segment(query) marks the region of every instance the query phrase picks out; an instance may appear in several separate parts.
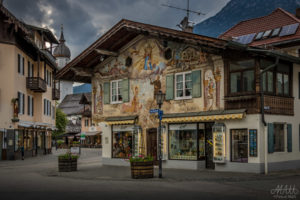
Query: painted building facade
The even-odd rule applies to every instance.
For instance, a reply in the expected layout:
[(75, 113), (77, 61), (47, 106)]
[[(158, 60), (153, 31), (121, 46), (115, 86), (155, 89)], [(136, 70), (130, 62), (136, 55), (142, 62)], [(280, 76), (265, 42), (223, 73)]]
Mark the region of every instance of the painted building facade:
[(16, 159), (21, 158), (21, 148), (24, 147), (25, 157), (34, 156), (40, 154), (46, 154), (51, 152), (51, 136), (52, 132), (55, 128), (55, 101), (59, 98), (56, 94), (56, 89), (54, 86), (54, 78), (56, 71), (55, 58), (51, 55), (51, 51), (46, 50), (46, 42), (52, 47), (52, 43), (58, 43), (55, 37), (50, 30), (25, 24), (17, 19), (1, 4), (0, 7), (0, 24), (2, 28), (0, 35), (0, 132), (0, 159)]
[[(299, 167), (299, 137), (298, 128), (300, 123), (295, 112), (299, 102), (292, 97), (298, 94), (299, 87), (295, 73), (299, 71), (299, 59), (294, 57), (277, 53), (273, 51), (263, 51), (223, 40), (206, 37), (126, 20), (122, 20), (60, 71), (57, 77), (63, 79), (75, 79), (92, 83), (92, 118), (94, 123), (102, 129), (102, 155), (104, 164), (113, 165), (129, 165), (127, 158), (131, 155), (151, 155), (157, 160), (157, 134), (158, 120), (156, 115), (148, 112), (158, 107), (154, 96), (159, 90), (167, 95), (162, 107), (164, 112), (163, 119), (162, 138), (163, 167), (176, 168), (201, 169), (208, 168), (223, 171), (263, 172), (266, 158), (269, 165), (267, 169), (272, 170)], [(264, 78), (263, 88), (269, 87), (275, 90), (264, 97), (264, 102), (266, 126), (262, 123), (261, 117), (259, 72), (266, 67), (274, 64), (277, 57), (280, 60), (268, 75), (279, 78), (268, 79)]]

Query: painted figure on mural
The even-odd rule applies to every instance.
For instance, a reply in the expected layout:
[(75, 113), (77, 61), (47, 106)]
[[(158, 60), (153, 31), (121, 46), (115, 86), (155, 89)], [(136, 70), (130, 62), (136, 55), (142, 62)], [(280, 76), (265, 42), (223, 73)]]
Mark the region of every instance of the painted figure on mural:
[(99, 84), (99, 95), (97, 95), (97, 112), (98, 114), (102, 114), (103, 112), (103, 107), (102, 92), (102, 86), (103, 85)]
[(138, 86), (135, 86), (134, 89), (134, 95), (133, 99), (129, 105), (127, 104), (123, 104), (122, 107), (123, 112), (132, 112), (132, 113), (136, 112), (142, 108), (142, 105), (140, 105), (138, 96), (139, 92), (139, 90)]
[(154, 100), (155, 98), (155, 94), (157, 94), (161, 89), (161, 84), (160, 77), (158, 74), (156, 77), (156, 80), (152, 81), (153, 80), (150, 80), (150, 84), (153, 85), (154, 85)]
[(215, 96), (215, 90), (216, 88), (214, 76), (212, 70), (207, 70), (205, 73), (204, 86), (205, 92), (204, 90), (205, 96), (205, 110), (211, 110), (213, 108)]
[(148, 44), (144, 51), (145, 51), (144, 58), (145, 59), (144, 66), (144, 70), (152, 70), (152, 50), (154, 48), (149, 45), (151, 44)]

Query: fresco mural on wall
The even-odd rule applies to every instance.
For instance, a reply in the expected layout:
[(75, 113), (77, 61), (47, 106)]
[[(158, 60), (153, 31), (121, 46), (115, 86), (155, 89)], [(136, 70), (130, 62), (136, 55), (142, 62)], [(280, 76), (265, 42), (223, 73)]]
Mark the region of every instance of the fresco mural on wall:
[(94, 109), (94, 113), (97, 114), (103, 114), (103, 104), (102, 91), (103, 93), (102, 88), (102, 84), (97, 81), (96, 81), (93, 88), (93, 93)]
[[(149, 110), (157, 107), (155, 100), (155, 94), (160, 90), (165, 93), (165, 75), (169, 73), (175, 73), (183, 71), (198, 69), (202, 69), (203, 89), (203, 97), (199, 98), (194, 98), (187, 100), (173, 100), (164, 102), (163, 107), (166, 111), (171, 113), (192, 112), (216, 109), (220, 109), (220, 82), (222, 78), (220, 69), (214, 65), (211, 55), (205, 52), (201, 48), (181, 44), (173, 42), (169, 42), (166, 46), (163, 41), (152, 39), (142, 39), (122, 53), (118, 57), (114, 58), (98, 70), (99, 75), (97, 79), (103, 83), (102, 79), (109, 80), (128, 78), (130, 79), (130, 100), (128, 103), (109, 105), (104, 105), (104, 113), (108, 113), (112, 116), (129, 115), (139, 115), (139, 121), (144, 124), (139, 124), (148, 128), (157, 126), (157, 121), (153, 115), (149, 115)], [(96, 106), (99, 114), (103, 112), (102, 94), (102, 88), (99, 83), (97, 87), (97, 94), (101, 95), (97, 98), (97, 102), (102, 101)], [(128, 68), (125, 63), (128, 57), (132, 58), (132, 63)], [(171, 56), (166, 58), (165, 53), (167, 49), (170, 49)]]

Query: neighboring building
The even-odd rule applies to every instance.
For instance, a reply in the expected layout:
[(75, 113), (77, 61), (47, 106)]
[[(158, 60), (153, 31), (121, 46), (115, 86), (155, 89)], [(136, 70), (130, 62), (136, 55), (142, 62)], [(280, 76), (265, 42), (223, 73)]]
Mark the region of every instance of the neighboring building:
[(81, 131), (80, 135), (81, 141), (81, 146), (84, 147), (101, 147), (101, 131), (100, 127), (95, 125), (92, 120), (91, 101), (91, 93), (83, 93), (81, 99), (79, 103), (83, 105), (84, 105), (83, 111), (81, 119)]
[(67, 144), (71, 144), (71, 143), (74, 139), (76, 140), (80, 138), (78, 137), (80, 136), (76, 135), (81, 133), (81, 117), (84, 107), (84, 105), (79, 104), (80, 100), (81, 100), (82, 94), (69, 94), (65, 96), (65, 97), (59, 105), (58, 108), (60, 109), (67, 115), (68, 123), (66, 127), (66, 130), (64, 135), (61, 136), (65, 138), (65, 143)]
[(218, 37), (224, 39), (237, 41), (237, 42), (251, 46), (255, 46), (268, 49), (280, 50), (283, 52), (299, 57), (300, 41), (300, 30), (299, 26), (300, 20), (300, 8), (296, 9), (296, 16), (280, 8), (278, 8), (268, 15), (261, 17), (242, 21), (237, 24)]
[[(59, 70), (66, 66), (70, 60), (71, 54), (70, 49), (66, 46), (65, 41), (63, 30), (63, 26), (61, 26), (61, 33), (58, 46), (56, 47), (55, 48), (53, 52), (54, 57), (56, 57), (56, 62)], [(73, 82), (71, 81), (60, 81), (59, 85), (60, 89), (60, 102), (64, 99), (66, 95), (71, 94), (73, 94)]]
[(73, 86), (73, 94), (86, 93), (91, 93), (91, 84), (81, 84), (83, 85)]
[(55, 60), (51, 53), (47, 48), (46, 44), (52, 45), (58, 43), (55, 37), (49, 29), (27, 25), (20, 21), (1, 4), (0, 7), (0, 25), (1, 29), (0, 34), (0, 152), (0, 159), (17, 159), (21, 157), (20, 148), (24, 145), (25, 153), (25, 157), (40, 154), (45, 154), (51, 152), (51, 136), (52, 132), (55, 128), (55, 101), (59, 98), (54, 79), (57, 70)]
[[(130, 155), (150, 155), (157, 159), (157, 134), (158, 120), (156, 115), (148, 112), (158, 107), (154, 96), (161, 90), (167, 96), (162, 108), (164, 114), (162, 120), (162, 141), (163, 163), (164, 167), (175, 168), (203, 169), (207, 168), (223, 171), (263, 172), (267, 162), (269, 171), (296, 168), (300, 168), (300, 147), (299, 142), (300, 108), (300, 59), (296, 57), (270, 50), (265, 50), (228, 41), (126, 20), (121, 20), (59, 72), (58, 79), (92, 83), (92, 121), (102, 129), (102, 162), (106, 165), (130, 165), (125, 160)], [(279, 59), (278, 66), (267, 73), (274, 78), (269, 80), (266, 85), (268, 90), (261, 105), (259, 74), (262, 69), (274, 64)]]

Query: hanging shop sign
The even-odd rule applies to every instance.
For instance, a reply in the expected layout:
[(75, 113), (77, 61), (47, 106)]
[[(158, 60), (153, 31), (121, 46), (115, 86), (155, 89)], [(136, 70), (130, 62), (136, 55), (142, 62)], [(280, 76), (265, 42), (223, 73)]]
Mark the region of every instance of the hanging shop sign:
[(79, 155), (80, 153), (80, 147), (72, 147), (70, 148), (71, 154), (75, 154)]
[(82, 132), (80, 136), (80, 140), (85, 140), (86, 135), (85, 132)]
[(213, 129), (213, 161), (216, 163), (224, 163), (225, 161), (225, 125), (223, 124), (215, 124), (212, 129)]
[(257, 130), (255, 129), (250, 129), (249, 132), (249, 155), (252, 157), (257, 157)]

